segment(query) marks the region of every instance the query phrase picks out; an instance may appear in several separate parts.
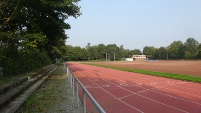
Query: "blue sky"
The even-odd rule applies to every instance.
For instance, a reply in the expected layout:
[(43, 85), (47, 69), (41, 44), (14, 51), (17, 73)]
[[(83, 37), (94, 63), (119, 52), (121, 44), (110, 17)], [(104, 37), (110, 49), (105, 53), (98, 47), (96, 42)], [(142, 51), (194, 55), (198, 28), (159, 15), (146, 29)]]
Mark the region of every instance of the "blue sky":
[(82, 15), (76, 19), (70, 18), (65, 21), (71, 25), (71, 29), (66, 31), (69, 37), (67, 40), (67, 45), (77, 46), (84, 47), (89, 43), (92, 45), (96, 45), (102, 43), (106, 45), (109, 44), (117, 44), (117, 46), (124, 45), (124, 49), (138, 49), (143, 50), (143, 47), (148, 46), (153, 46), (157, 48), (161, 47), (165, 47), (169, 45), (174, 41), (180, 41), (185, 42), (187, 38), (192, 37), (201, 43), (201, 0), (81, 0), (78, 5), (81, 6)]

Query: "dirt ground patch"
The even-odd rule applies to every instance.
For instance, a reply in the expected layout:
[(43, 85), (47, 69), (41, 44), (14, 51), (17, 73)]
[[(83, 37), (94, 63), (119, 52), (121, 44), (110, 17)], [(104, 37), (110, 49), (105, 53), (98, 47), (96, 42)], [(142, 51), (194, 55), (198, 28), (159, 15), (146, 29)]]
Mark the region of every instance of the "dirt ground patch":
[(145, 70), (147, 70), (161, 72), (173, 73), (182, 74), (196, 76), (201, 76), (201, 61), (134, 61), (130, 62), (126, 61), (128, 62), (96, 62), (93, 64), (102, 64), (106, 65), (122, 67), (129, 68)]

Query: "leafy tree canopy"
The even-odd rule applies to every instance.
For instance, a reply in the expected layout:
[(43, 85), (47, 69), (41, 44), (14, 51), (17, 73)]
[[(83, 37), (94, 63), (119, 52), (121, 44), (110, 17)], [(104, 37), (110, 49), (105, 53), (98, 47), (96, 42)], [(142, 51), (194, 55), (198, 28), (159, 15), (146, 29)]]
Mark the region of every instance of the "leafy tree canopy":
[[(11, 42), (15, 45), (21, 41), (22, 40), (18, 38), (15, 38), (19, 35), (30, 34), (40, 34), (45, 36), (44, 44), (40, 44), (40, 48), (44, 48), (49, 54), (49, 56), (55, 56), (59, 57), (62, 51), (63, 51), (61, 47), (61, 46), (65, 46), (65, 40), (67, 39), (67, 35), (65, 33), (65, 29), (70, 29), (70, 24), (63, 22), (71, 16), (76, 18), (81, 15), (80, 11), (80, 7), (76, 4), (81, 0), (4, 0), (0, 2), (0, 28), (1, 32), (10, 32), (13, 36), (14, 34), (15, 41), (13, 38)], [(31, 42), (32, 44), (28, 44), (33, 46), (33, 42), (32, 40)], [(2, 39), (3, 41), (7, 39)]]
[(169, 45), (168, 48), (169, 57), (173, 59), (179, 59), (183, 58), (184, 52), (184, 44), (180, 41), (175, 41)]
[(185, 52), (185, 58), (189, 58), (192, 59), (196, 58), (197, 52), (198, 52), (198, 48), (199, 44), (198, 41), (193, 38), (188, 38), (184, 44), (185, 48), (184, 54)]

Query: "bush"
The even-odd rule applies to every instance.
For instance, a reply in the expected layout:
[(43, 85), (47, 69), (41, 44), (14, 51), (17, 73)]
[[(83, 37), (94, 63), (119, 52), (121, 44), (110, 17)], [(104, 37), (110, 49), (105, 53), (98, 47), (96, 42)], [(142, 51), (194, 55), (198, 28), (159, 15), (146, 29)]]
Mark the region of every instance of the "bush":
[(35, 49), (31, 51), (27, 50), (19, 51), (16, 55), (15, 53), (15, 57), (10, 56), (8, 53), (0, 56), (0, 67), (3, 67), (3, 70), (4, 76), (7, 76), (20, 74), (30, 70), (36, 69), (49, 64), (51, 63), (50, 59), (48, 57), (45, 52), (42, 52), (36, 49)]

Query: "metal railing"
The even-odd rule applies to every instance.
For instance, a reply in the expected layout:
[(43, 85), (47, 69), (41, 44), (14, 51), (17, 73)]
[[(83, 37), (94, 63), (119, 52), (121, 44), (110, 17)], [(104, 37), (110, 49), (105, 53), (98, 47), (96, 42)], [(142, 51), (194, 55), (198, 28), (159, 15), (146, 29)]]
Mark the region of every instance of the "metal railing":
[[(82, 102), (83, 106), (83, 113), (86, 113), (86, 96), (88, 96), (88, 97), (93, 104), (100, 113), (106, 113), (103, 109), (98, 103), (87, 90), (77, 78), (68, 67), (64, 62), (64, 67), (67, 71), (67, 73), (70, 84), (72, 90), (73, 96), (74, 97), (76, 98), (76, 101), (78, 108), (80, 107), (79, 103), (80, 103), (81, 98), (79, 98), (79, 92), (78, 87), (80, 86), (82, 89), (83, 99), (82, 97), (83, 101), (83, 104)], [(76, 94), (76, 97), (75, 96)]]

